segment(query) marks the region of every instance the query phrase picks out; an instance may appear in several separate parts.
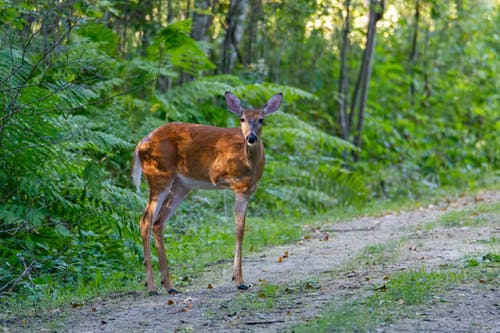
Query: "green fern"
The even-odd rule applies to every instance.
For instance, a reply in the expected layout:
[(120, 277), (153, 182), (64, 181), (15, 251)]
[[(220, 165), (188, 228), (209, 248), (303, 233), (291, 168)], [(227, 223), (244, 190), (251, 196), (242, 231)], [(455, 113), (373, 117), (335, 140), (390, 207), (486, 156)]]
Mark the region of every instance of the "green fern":
[(191, 29), (191, 20), (185, 20), (171, 23), (158, 34), (164, 40), (171, 63), (188, 73), (195, 76), (200, 74), (202, 71), (215, 68), (215, 65), (212, 64), (200, 46), (189, 36)]
[(4, 92), (11, 88), (21, 87), (28, 79), (33, 67), (26, 55), (21, 50), (13, 49), (2, 49), (0, 52), (0, 89), (4, 91)]

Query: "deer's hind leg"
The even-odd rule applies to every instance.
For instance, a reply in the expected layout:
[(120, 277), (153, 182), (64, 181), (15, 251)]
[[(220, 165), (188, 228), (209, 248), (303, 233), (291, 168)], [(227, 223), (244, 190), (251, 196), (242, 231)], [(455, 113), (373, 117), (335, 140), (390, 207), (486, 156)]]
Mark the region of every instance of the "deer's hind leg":
[[(163, 205), (170, 191), (172, 179), (167, 178), (162, 182), (157, 182), (155, 188), (150, 188), (150, 198), (143, 214), (140, 220), (140, 227), (144, 253), (144, 263), (146, 274), (146, 281), (145, 283), (148, 291), (152, 294), (156, 294), (156, 287), (154, 281), (151, 252), (150, 242), (153, 224), (152, 222), (157, 219), (160, 209)], [(160, 184), (164, 184), (163, 186), (159, 186)]]
[(174, 288), (170, 278), (168, 262), (165, 251), (164, 236), (164, 232), (166, 223), (175, 212), (175, 211), (188, 193), (189, 189), (174, 181), (171, 187), (170, 192), (163, 204), (155, 221), (154, 220), (153, 231), (158, 253), (158, 258), (160, 267), (161, 281), (168, 293), (174, 294), (179, 292)]

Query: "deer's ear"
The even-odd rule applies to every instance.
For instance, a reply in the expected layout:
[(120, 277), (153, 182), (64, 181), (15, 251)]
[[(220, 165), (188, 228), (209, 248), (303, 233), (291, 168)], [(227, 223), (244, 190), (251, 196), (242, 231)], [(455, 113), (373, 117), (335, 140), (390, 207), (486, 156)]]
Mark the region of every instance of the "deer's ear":
[(278, 93), (270, 98), (269, 100), (263, 108), (263, 111), (265, 115), (267, 115), (276, 112), (280, 107), (282, 100), (283, 95), (282, 93)]
[(240, 104), (240, 101), (237, 96), (229, 92), (225, 92), (225, 97), (226, 101), (229, 111), (233, 112), (234, 113), (240, 117), (242, 115), (243, 109)]

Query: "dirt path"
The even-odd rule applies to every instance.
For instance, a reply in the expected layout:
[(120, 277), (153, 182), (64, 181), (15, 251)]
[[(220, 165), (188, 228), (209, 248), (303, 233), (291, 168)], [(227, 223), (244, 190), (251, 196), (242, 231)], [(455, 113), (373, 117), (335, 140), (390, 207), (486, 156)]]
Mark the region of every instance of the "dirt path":
[[(485, 253), (492, 250), (487, 240), (500, 237), (500, 222), (497, 216), (490, 217), (488, 223), (474, 227), (446, 228), (442, 227), (426, 228), (426, 224), (434, 222), (447, 211), (467, 209), (479, 203), (491, 203), (500, 201), (500, 193), (483, 193), (474, 197), (457, 199), (450, 202), (402, 213), (393, 213), (378, 217), (365, 217), (342, 223), (326, 224), (319, 230), (310, 230), (309, 236), (296, 244), (275, 247), (244, 259), (244, 274), (247, 283), (254, 284), (248, 293), (237, 291), (231, 284), (231, 263), (224, 263), (207, 268), (206, 274), (193, 282), (189, 290), (184, 289), (182, 294), (174, 296), (162, 294), (158, 297), (147, 297), (144, 292), (114, 295), (74, 309), (53, 323), (58, 330), (68, 332), (171, 332), (175, 331), (214, 332), (276, 331), (285, 330), (295, 324), (306, 322), (318, 316), (324, 307), (357, 295), (364, 286), (382, 284), (387, 277), (397, 272), (421, 267), (436, 268), (461, 259), (467, 255)], [(493, 287), (489, 286), (487, 291), (475, 286), (460, 286), (455, 290), (447, 290), (450, 296), (447, 303), (434, 303), (418, 318), (402, 318), (391, 324), (381, 326), (379, 331), (445, 331), (500, 332), (500, 288), (498, 282)], [(360, 264), (360, 255), (369, 247), (373, 248), (386, 247), (384, 261)], [(273, 288), (278, 288), (280, 295), (272, 299), (273, 305), (251, 300), (267, 297)], [(258, 294), (264, 286), (270, 286), (267, 294)]]

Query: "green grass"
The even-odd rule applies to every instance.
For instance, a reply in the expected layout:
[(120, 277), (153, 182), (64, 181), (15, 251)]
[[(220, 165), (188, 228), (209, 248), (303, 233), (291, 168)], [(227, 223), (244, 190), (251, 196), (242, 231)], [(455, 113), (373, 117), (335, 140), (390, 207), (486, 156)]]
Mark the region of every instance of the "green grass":
[(284, 307), (289, 307), (297, 297), (302, 297), (306, 294), (315, 292), (320, 287), (315, 280), (305, 280), (289, 284), (271, 284), (265, 283), (252, 290), (251, 288), (248, 292), (236, 294), (232, 300), (223, 305), (223, 308), (231, 309), (232, 313), (250, 315), (254, 313), (259, 313), (270, 311), (277, 308)]
[(43, 284), (38, 285), (38, 290), (24, 294), (18, 294), (17, 297), (2, 297), (0, 300), (0, 322), (11, 317), (30, 317), (34, 315), (43, 315), (55, 309), (68, 309), (75, 305), (79, 306), (91, 299), (97, 297), (101, 297), (114, 292), (120, 292), (126, 290), (136, 290), (142, 287), (142, 283), (138, 278), (126, 272), (120, 273), (118, 272), (108, 277), (103, 277), (98, 271), (92, 280), (87, 280), (79, 279), (76, 284), (63, 288), (56, 283), (58, 281), (48, 280)]
[(485, 257), (490, 264), (495, 265), (488, 270), (481, 262), (476, 265), (468, 266), (464, 269), (451, 269), (440, 271), (427, 271), (423, 269), (395, 274), (384, 284), (383, 288), (378, 288), (374, 291), (365, 290), (365, 295), (359, 293), (347, 301), (332, 305), (324, 309), (320, 317), (307, 323), (290, 328), (294, 332), (356, 332), (373, 331), (382, 324), (390, 323), (402, 318), (415, 317), (416, 309), (436, 299), (441, 302), (446, 302), (446, 295), (454, 286), (464, 283), (475, 283), (484, 281), (480, 283), (495, 283), (498, 277), (498, 255), (488, 253)]
[(373, 245), (369, 245), (364, 248), (360, 255), (353, 259), (352, 264), (357, 266), (362, 265), (380, 265), (394, 263), (397, 259), (402, 245), (405, 241), (405, 239), (401, 239), (399, 240), (395, 240), (380, 244)]
[(460, 211), (450, 211), (441, 216), (437, 221), (428, 223), (423, 227), (427, 230), (431, 230), (439, 226), (450, 228), (455, 227), (475, 227), (493, 225), (500, 226), (500, 201), (495, 203), (481, 203), (473, 207), (473, 208)]

